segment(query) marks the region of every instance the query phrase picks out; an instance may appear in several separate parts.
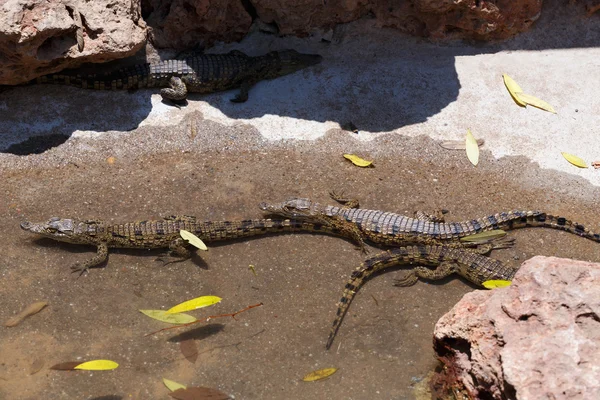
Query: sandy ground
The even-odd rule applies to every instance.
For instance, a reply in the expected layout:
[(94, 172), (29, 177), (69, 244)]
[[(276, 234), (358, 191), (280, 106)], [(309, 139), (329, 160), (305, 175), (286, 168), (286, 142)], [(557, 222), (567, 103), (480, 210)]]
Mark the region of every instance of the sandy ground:
[[(13, 89), (0, 94), (1, 242), (0, 276), (2, 280), (0, 316), (2, 323), (32, 301), (47, 300), (49, 307), (14, 328), (0, 327), (0, 399), (166, 399), (162, 376), (189, 385), (215, 387), (240, 399), (412, 399), (414, 388), (436, 365), (431, 346), (434, 323), (474, 286), (457, 278), (400, 289), (391, 285), (402, 271), (383, 273), (368, 282), (353, 303), (331, 351), (323, 348), (345, 280), (364, 257), (350, 243), (336, 238), (306, 234), (272, 236), (214, 246), (195, 260), (164, 266), (154, 260), (161, 252), (113, 250), (107, 265), (79, 278), (69, 273), (69, 266), (92, 255), (92, 248), (36, 240), (19, 229), (19, 222), (61, 216), (127, 221), (186, 214), (209, 220), (259, 218), (258, 203), (300, 196), (326, 202), (329, 190), (343, 191), (361, 199), (363, 207), (409, 213), (418, 210), (449, 209), (448, 220), (459, 220), (511, 209), (538, 209), (568, 217), (597, 230), (600, 173), (593, 169), (576, 169), (561, 158), (560, 151), (572, 152), (590, 161), (600, 158), (596, 134), (600, 120), (598, 85), (600, 19), (583, 17), (583, 9), (573, 6), (544, 14), (532, 32), (498, 45), (438, 45), (372, 27), (368, 19), (335, 30), (331, 43), (254, 34), (241, 44), (222, 46), (215, 52), (238, 48), (254, 54), (285, 47), (324, 54), (323, 64), (284, 78), (258, 84), (244, 105), (229, 104), (233, 92), (191, 97), (186, 108), (166, 107), (155, 92), (115, 93), (46, 86)], [(514, 266), (538, 253), (600, 262), (600, 245), (556, 230), (529, 229), (511, 232), (517, 241), (514, 248), (494, 252), (493, 256)], [(195, 313), (198, 317), (235, 311), (260, 301), (265, 305), (230, 319), (217, 319), (197, 328), (144, 337), (165, 325), (139, 314), (138, 309), (166, 308), (193, 297), (210, 294), (223, 297), (221, 304)], [(527, 91), (553, 104), (559, 115), (517, 107), (504, 91), (501, 73), (508, 72)], [(486, 141), (478, 168), (470, 165), (463, 151), (448, 151), (439, 146), (440, 139), (462, 139), (467, 128)], [(116, 360), (121, 367), (111, 372), (62, 372), (47, 369), (58, 362), (101, 358)], [(325, 382), (305, 383), (300, 380), (308, 371), (334, 366), (340, 370)], [(179, 352), (179, 340), (192, 336), (200, 352), (194, 365)], [(375, 168), (359, 169), (342, 158), (342, 153), (355, 153), (374, 161)], [(35, 358), (44, 360), (45, 368), (31, 376), (28, 371)], [(357, 134), (339, 129), (350, 121), (360, 130)]]

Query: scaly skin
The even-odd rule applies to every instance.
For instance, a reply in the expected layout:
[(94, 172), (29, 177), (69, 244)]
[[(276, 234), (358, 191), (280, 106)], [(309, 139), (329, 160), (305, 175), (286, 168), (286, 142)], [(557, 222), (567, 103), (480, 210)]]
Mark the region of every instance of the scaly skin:
[(108, 90), (149, 88), (160, 87), (163, 99), (178, 102), (185, 101), (188, 92), (203, 93), (211, 93), (240, 87), (240, 93), (230, 101), (237, 102), (246, 102), (250, 88), (259, 81), (280, 77), (318, 63), (323, 59), (320, 55), (299, 53), (293, 50), (283, 50), (273, 51), (261, 56), (251, 57), (239, 51), (232, 51), (226, 54), (201, 54), (192, 56), (182, 60), (166, 60), (154, 63), (140, 64), (105, 75), (78, 75), (67, 73), (60, 73), (43, 76), (30, 82), (35, 83), (59, 84), (91, 89)]
[[(472, 282), (481, 286), (483, 282), (490, 280), (511, 280), (518, 269), (508, 266), (497, 260), (462, 249), (445, 246), (428, 245), (414, 246), (399, 247), (379, 254), (364, 261), (352, 274), (350, 279), (346, 285), (342, 296), (338, 304), (337, 312), (325, 348), (330, 348), (343, 319), (354, 296), (361, 286), (372, 274), (394, 266), (420, 264), (435, 267), (435, 269), (420, 266), (412, 268), (404, 278), (396, 282), (396, 286), (409, 286), (415, 283), (420, 278), (431, 280), (441, 279), (453, 273), (457, 273)], [(490, 251), (495, 248), (506, 247), (504, 242), (491, 242), (491, 243), (479, 246), (482, 252)]]
[[(525, 227), (544, 227), (566, 231), (600, 243), (600, 235), (591, 231), (580, 224), (570, 221), (563, 217), (553, 216), (540, 211), (521, 211), (517, 210), (499, 213), (485, 217), (461, 222), (441, 223), (431, 218), (427, 219), (417, 219), (390, 212), (363, 209), (357, 208), (358, 201), (337, 200), (347, 203), (346, 207), (323, 205), (304, 198), (293, 198), (281, 203), (275, 204), (261, 203), (260, 208), (268, 213), (279, 216), (312, 222), (339, 224), (344, 223), (346, 230), (355, 230), (354, 236), (359, 236), (376, 244), (392, 246), (411, 244), (439, 244), (460, 247), (465, 243), (458, 241), (462, 238), (486, 231), (498, 229), (509, 230)], [(348, 224), (355, 226), (352, 229)]]
[(184, 259), (191, 257), (191, 252), (188, 247), (188, 243), (180, 235), (180, 230), (186, 230), (194, 234), (206, 243), (219, 241), (252, 237), (259, 235), (300, 231), (324, 233), (345, 237), (345, 233), (330, 225), (285, 219), (257, 219), (237, 221), (198, 221), (195, 217), (187, 216), (174, 216), (160, 220), (135, 222), (119, 224), (109, 224), (102, 221), (92, 220), (87, 221), (54, 217), (44, 222), (35, 223), (23, 222), (21, 228), (34, 234), (59, 241), (77, 244), (93, 245), (97, 247), (97, 255), (81, 265), (74, 265), (71, 270), (84, 272), (89, 268), (97, 266), (107, 260), (109, 248), (133, 248), (148, 249), (169, 248), (171, 253)]

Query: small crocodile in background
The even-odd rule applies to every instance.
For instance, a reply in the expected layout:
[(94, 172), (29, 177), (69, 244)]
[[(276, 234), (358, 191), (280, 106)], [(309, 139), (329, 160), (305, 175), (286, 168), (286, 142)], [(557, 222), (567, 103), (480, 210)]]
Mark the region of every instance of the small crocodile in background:
[(74, 244), (92, 245), (97, 247), (97, 255), (81, 265), (74, 265), (71, 269), (82, 273), (106, 261), (109, 248), (129, 248), (150, 249), (169, 248), (172, 254), (185, 259), (192, 256), (187, 242), (179, 235), (182, 229), (193, 233), (202, 240), (209, 243), (219, 241), (246, 238), (258, 235), (291, 232), (311, 232), (326, 233), (339, 236), (347, 236), (346, 232), (340, 232), (336, 226), (285, 219), (256, 219), (237, 221), (201, 221), (192, 216), (173, 216), (159, 220), (112, 224), (97, 220), (81, 220), (53, 217), (47, 221), (38, 223), (26, 222), (21, 223), (21, 228), (39, 236)]
[(259, 81), (280, 77), (321, 62), (322, 56), (314, 54), (304, 54), (291, 50), (273, 51), (261, 56), (252, 57), (235, 50), (225, 54), (199, 54), (180, 60), (176, 59), (136, 65), (103, 75), (78, 75), (77, 72), (51, 74), (34, 79), (30, 83), (70, 85), (81, 88), (104, 90), (151, 88), (158, 87), (163, 88), (160, 92), (163, 99), (182, 103), (186, 98), (188, 92), (199, 93), (211, 93), (240, 87), (240, 93), (230, 101), (237, 102), (245, 102), (248, 98), (248, 90)]
[[(518, 269), (509, 266), (499, 261), (474, 252), (452, 247), (435, 245), (414, 246), (398, 247), (374, 256), (364, 261), (352, 274), (350, 279), (345, 286), (343, 294), (338, 304), (337, 312), (325, 348), (330, 348), (343, 319), (355, 294), (367, 279), (375, 273), (390, 267), (418, 264), (436, 268), (432, 269), (422, 266), (414, 267), (401, 279), (396, 281), (395, 286), (410, 286), (417, 282), (418, 278), (433, 280), (441, 279), (453, 273), (457, 273), (472, 282), (480, 286), (486, 281), (493, 280), (511, 280)], [(481, 253), (489, 252), (493, 249), (506, 247), (507, 242), (492, 242), (480, 246)]]

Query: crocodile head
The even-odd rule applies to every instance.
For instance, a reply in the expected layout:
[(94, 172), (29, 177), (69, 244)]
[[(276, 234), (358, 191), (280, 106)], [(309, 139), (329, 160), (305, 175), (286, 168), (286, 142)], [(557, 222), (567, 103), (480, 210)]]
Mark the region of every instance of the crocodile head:
[(274, 204), (269, 204), (264, 202), (259, 204), (260, 208), (270, 214), (296, 219), (308, 218), (320, 214), (318, 210), (319, 205), (306, 198), (292, 198), (283, 202)]
[(322, 60), (322, 56), (315, 54), (306, 54), (300, 53), (294, 50), (284, 50), (273, 52), (277, 57), (279, 61), (278, 76), (290, 74), (304, 68), (320, 63)]
[[(90, 232), (90, 228), (93, 224), (89, 222), (85, 222), (72, 219), (64, 219), (57, 217), (52, 217), (47, 221), (38, 223), (26, 221), (20, 224), (22, 229), (43, 237), (50, 238), (59, 241), (78, 244), (85, 244), (90, 243), (91, 239)], [(91, 230), (95, 232), (95, 228)]]

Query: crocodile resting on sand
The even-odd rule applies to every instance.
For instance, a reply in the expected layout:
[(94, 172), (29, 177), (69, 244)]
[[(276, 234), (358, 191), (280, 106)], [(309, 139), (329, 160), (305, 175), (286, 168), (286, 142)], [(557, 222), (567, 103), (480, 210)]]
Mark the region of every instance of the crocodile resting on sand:
[(162, 99), (180, 102), (185, 100), (188, 92), (203, 93), (211, 93), (240, 87), (240, 93), (230, 101), (237, 102), (245, 102), (248, 98), (248, 90), (259, 81), (280, 77), (318, 63), (323, 59), (320, 55), (299, 53), (294, 50), (273, 51), (261, 56), (252, 57), (235, 50), (225, 54), (199, 54), (180, 60), (176, 59), (136, 65), (103, 75), (78, 75), (76, 71), (72, 73), (63, 72), (44, 76), (34, 79), (29, 83), (59, 84), (91, 89), (106, 90), (149, 88), (160, 87)]
[(97, 255), (80, 265), (74, 265), (71, 269), (82, 273), (107, 261), (109, 248), (169, 249), (172, 255), (185, 259), (191, 257), (192, 253), (187, 242), (180, 235), (180, 230), (187, 230), (207, 243), (220, 241), (247, 238), (259, 235), (301, 231), (324, 233), (340, 236), (346, 235), (336, 228), (324, 224), (284, 219), (255, 219), (236, 221), (201, 221), (191, 216), (172, 216), (159, 220), (144, 221), (116, 224), (111, 224), (97, 220), (81, 220), (53, 217), (47, 221), (38, 223), (26, 222), (21, 223), (21, 228), (39, 236), (70, 243), (97, 246)]
[[(335, 318), (325, 348), (330, 348), (343, 319), (355, 294), (368, 278), (375, 273), (391, 267), (418, 264), (422, 265), (413, 268), (401, 279), (396, 281), (395, 286), (410, 286), (417, 282), (418, 278), (433, 280), (441, 279), (454, 273), (461, 275), (473, 283), (482, 286), (483, 282), (491, 280), (511, 280), (518, 269), (509, 266), (499, 261), (474, 252), (454, 247), (439, 245), (421, 245), (415, 246), (397, 247), (367, 259), (352, 273), (350, 280), (346, 283), (343, 294), (339, 302)], [(494, 241), (480, 246), (481, 254), (493, 249), (507, 247), (502, 241)], [(435, 267), (431, 269), (424, 266)]]

